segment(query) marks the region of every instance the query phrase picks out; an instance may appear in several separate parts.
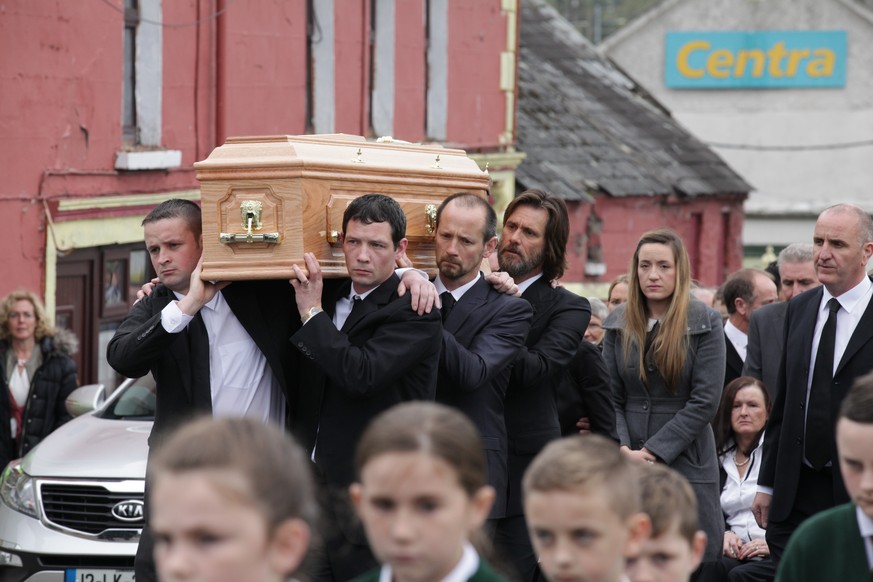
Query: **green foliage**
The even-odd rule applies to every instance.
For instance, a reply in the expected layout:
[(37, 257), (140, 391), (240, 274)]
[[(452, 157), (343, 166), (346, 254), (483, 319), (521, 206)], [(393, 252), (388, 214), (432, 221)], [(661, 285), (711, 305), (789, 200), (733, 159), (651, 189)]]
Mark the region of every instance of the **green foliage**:
[(597, 43), (606, 38), (611, 34), (642, 14), (662, 3), (665, 0), (548, 0), (553, 5), (591, 41)]

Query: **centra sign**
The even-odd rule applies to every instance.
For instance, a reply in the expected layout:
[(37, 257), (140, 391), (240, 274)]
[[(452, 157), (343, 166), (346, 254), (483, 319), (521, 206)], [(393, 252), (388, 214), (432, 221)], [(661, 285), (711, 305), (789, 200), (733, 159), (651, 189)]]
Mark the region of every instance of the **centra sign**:
[(800, 88), (844, 87), (846, 81), (847, 35), (846, 31), (820, 31), (686, 32), (667, 32), (666, 39), (666, 87), (679, 89), (774, 88)]

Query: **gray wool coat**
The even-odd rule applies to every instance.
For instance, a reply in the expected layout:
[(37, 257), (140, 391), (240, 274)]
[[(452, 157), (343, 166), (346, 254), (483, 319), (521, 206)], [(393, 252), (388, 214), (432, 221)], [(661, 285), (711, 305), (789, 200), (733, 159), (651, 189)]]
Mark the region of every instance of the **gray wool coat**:
[(646, 448), (660, 460), (686, 477), (697, 495), (700, 527), (708, 536), (706, 559), (715, 559), (721, 554), (724, 529), (724, 521), (719, 499), (719, 477), (714, 435), (710, 424), (716, 414), (722, 392), (725, 369), (725, 338), (719, 313), (694, 299), (689, 305), (688, 322), (689, 354), (682, 373), (679, 389), (674, 395), (669, 393), (658, 370), (652, 366), (647, 372), (647, 385), (641, 380), (638, 368), (638, 352), (635, 347), (628, 355), (623, 352), (621, 338), (625, 320), (625, 306), (618, 307), (603, 324), (606, 330), (603, 353), (610, 376), (620, 442), (634, 450)]

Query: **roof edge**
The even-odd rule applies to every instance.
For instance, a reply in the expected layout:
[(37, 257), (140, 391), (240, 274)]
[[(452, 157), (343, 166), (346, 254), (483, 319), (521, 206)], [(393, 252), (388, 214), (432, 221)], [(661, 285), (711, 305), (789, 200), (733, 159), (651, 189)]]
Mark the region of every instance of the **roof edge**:
[(610, 50), (621, 44), (630, 37), (646, 26), (652, 21), (673, 9), (678, 5), (686, 2), (688, 0), (667, 0), (661, 4), (656, 6), (645, 12), (615, 32), (595, 47), (601, 52), (605, 53)]
[(852, 11), (872, 25), (873, 25), (873, 11), (855, 1), (849, 0), (835, 0), (840, 4)]

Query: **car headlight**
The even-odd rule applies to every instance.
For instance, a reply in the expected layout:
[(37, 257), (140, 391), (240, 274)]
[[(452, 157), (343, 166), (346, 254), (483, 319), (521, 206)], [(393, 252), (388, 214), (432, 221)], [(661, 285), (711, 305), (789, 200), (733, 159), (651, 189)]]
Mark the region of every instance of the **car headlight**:
[(22, 470), (20, 463), (14, 462), (7, 466), (0, 478), (0, 498), (11, 508), (26, 515), (37, 518), (36, 499), (33, 479)]

